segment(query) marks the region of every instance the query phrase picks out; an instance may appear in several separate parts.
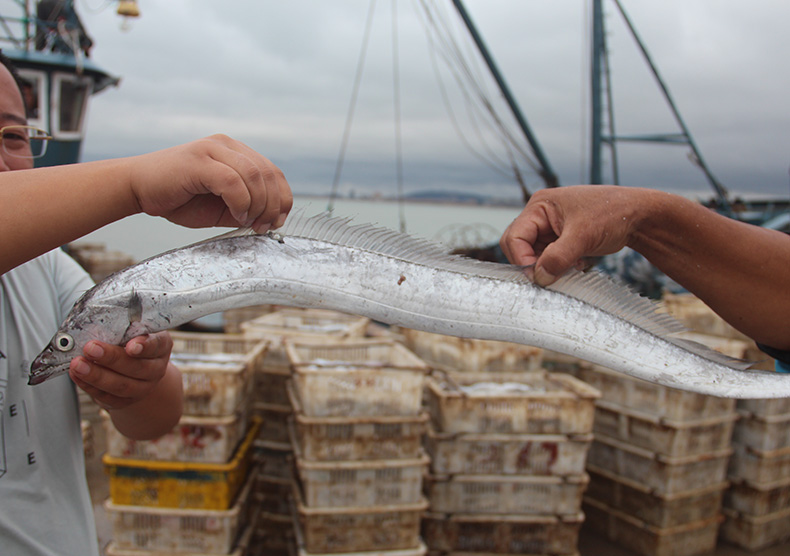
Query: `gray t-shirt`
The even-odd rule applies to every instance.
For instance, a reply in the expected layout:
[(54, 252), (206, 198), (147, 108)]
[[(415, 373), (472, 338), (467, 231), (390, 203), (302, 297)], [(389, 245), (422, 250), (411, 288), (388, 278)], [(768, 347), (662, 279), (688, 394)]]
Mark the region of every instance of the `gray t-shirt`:
[(89, 277), (65, 252), (55, 250), (16, 268), (0, 276), (0, 553), (4, 556), (99, 555), (92, 507), (86, 479), (76, 387), (66, 374), (36, 386), (27, 386), (27, 374), (31, 361), (49, 341), (73, 304), (84, 291), (93, 285)]

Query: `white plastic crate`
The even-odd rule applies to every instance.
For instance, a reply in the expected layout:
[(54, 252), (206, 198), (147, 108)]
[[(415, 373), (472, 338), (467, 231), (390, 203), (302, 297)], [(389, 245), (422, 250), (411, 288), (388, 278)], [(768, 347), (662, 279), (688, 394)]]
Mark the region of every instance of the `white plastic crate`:
[(601, 503), (609, 507), (638, 519), (653, 527), (664, 528), (712, 519), (719, 515), (722, 505), (722, 501), (728, 486), (726, 481), (712, 486), (666, 495), (657, 495), (641, 481), (633, 481), (593, 466), (588, 466), (590, 481), (584, 497)]
[(299, 452), (306, 461), (368, 460), (417, 458), (421, 455), (422, 445), (422, 438), (427, 428), (428, 416), (425, 412), (416, 416), (314, 417), (309, 417), (303, 414), (300, 401), (294, 387), (290, 384), (289, 393), (294, 412), (290, 428), (292, 444), (299, 446)]
[(231, 415), (248, 400), (251, 382), (256, 370), (262, 366), (268, 347), (265, 342), (231, 334), (195, 333), (174, 331), (170, 333), (174, 343), (171, 361), (181, 370), (184, 394), (184, 414), (196, 416), (220, 416)]
[(347, 553), (412, 549), (420, 547), (420, 525), (422, 513), (428, 508), (428, 502), (424, 498), (415, 504), (337, 508), (311, 508), (304, 503), (300, 489), (296, 488), (294, 492), (299, 535), (304, 551), (309, 554), (322, 553)]
[(369, 322), (369, 318), (328, 310), (312, 309), (281, 308), (272, 312), (242, 323), (240, 327), (245, 335), (254, 337), (271, 339), (276, 338), (299, 337), (303, 339), (310, 337), (324, 338), (331, 335), (336, 339), (358, 337), (362, 337)]
[(440, 432), (453, 433), (517, 433), (540, 434), (583, 434), (592, 432), (595, 400), (599, 395), (595, 389), (569, 375), (537, 372), (533, 373), (482, 374), (462, 373), (435, 373), (428, 378), (426, 384), (427, 403), (435, 429)]
[(305, 415), (313, 417), (393, 415), (414, 416), (420, 413), (424, 380), (429, 368), (425, 363), (401, 344), (388, 340), (366, 339), (339, 343), (321, 344), (298, 342), (286, 342), (286, 349), (294, 374), (293, 380)]
[(774, 483), (760, 485), (736, 478), (731, 479), (732, 483), (725, 495), (724, 506), (742, 514), (746, 514), (752, 517), (758, 517), (777, 512), (790, 507), (790, 476)]
[(720, 484), (726, 479), (727, 466), (732, 450), (728, 449), (701, 455), (677, 457), (666, 456), (597, 434), (588, 455), (588, 464), (600, 469), (608, 470), (630, 480), (639, 481), (658, 495), (668, 495)]
[(403, 328), (399, 330), (405, 339), (407, 346), (424, 360), (434, 366), (448, 370), (467, 372), (510, 372), (537, 371), (541, 369), (543, 350), (540, 348), (507, 342), (456, 337)]
[(608, 507), (594, 500), (585, 498), (584, 509), (587, 520), (587, 527), (601, 534), (611, 541), (627, 549), (636, 556), (693, 556), (710, 553), (714, 550), (722, 517), (718, 515), (709, 519), (666, 528), (653, 527), (634, 517)]
[(262, 425), (258, 437), (259, 440), (277, 443), (289, 443), (290, 439), (288, 431), (288, 421), (293, 413), (292, 407), (288, 404), (284, 405), (255, 402), (251, 412), (262, 420)]
[(531, 476), (475, 475), (433, 476), (425, 480), (425, 491), (430, 501), (432, 511), (443, 513), (494, 514), (563, 515), (576, 513), (580, 510), (582, 495), (590, 478), (585, 475), (571, 477)]
[(756, 450), (737, 443), (733, 445), (734, 452), (730, 462), (728, 472), (730, 476), (748, 481), (757, 485), (767, 485), (777, 483), (790, 476), (790, 448), (785, 448), (769, 451)]
[(781, 414), (765, 416), (752, 416), (747, 413), (742, 413), (741, 418), (736, 425), (732, 441), (756, 450), (769, 451), (790, 447), (790, 414)]
[(290, 499), (292, 495), (294, 481), (293, 477), (285, 478), (270, 476), (262, 473), (258, 473), (253, 489), (253, 499), (256, 506), (264, 513), (269, 514), (286, 516), (291, 514)]
[(122, 550), (136, 550), (159, 551), (167, 553), (208, 553), (229, 554), (233, 549), (240, 532), (250, 523), (252, 517), (249, 504), (254, 475), (251, 475), (239, 495), (233, 507), (228, 510), (171, 509), (113, 504), (109, 499), (103, 505), (112, 529), (112, 537), (116, 548)]
[(422, 531), (423, 539), (431, 551), (458, 553), (514, 554), (534, 554), (569, 555), (577, 553), (578, 535), (585, 516), (580, 512), (561, 516), (545, 515), (541, 516), (519, 515), (487, 515), (459, 514), (449, 515), (430, 512), (424, 515)]
[(735, 412), (736, 400), (705, 395), (667, 387), (633, 377), (596, 365), (584, 365), (579, 368), (578, 378), (600, 391), (601, 400), (615, 403), (623, 407), (631, 407), (641, 412), (674, 421), (696, 420), (708, 418), (731, 416)]
[(737, 407), (740, 412), (748, 413), (750, 417), (763, 417), (787, 414), (790, 414), (790, 398), (777, 398), (773, 399), (764, 399), (742, 400), (737, 400)]
[(241, 333), (241, 324), (272, 312), (276, 310), (276, 306), (265, 304), (267, 305), (257, 305), (227, 310), (222, 313), (223, 328), (224, 332), (230, 334)]
[(430, 428), (423, 442), (431, 461), (431, 469), (436, 474), (549, 475), (559, 476), (580, 475), (584, 473), (587, 454), (593, 438), (593, 434), (569, 435), (558, 435), (438, 433)]
[(176, 426), (167, 433), (156, 439), (144, 441), (128, 439), (116, 430), (107, 413), (102, 411), (106, 434), (107, 454), (116, 458), (163, 461), (175, 461), (199, 463), (228, 463), (240, 442), (244, 438), (248, 423), (248, 407), (244, 406), (229, 416), (213, 417), (206, 417), (183, 415)]
[(594, 432), (624, 441), (636, 446), (670, 456), (683, 456), (700, 455), (730, 448), (735, 421), (739, 418), (735, 414), (698, 420), (674, 421), (644, 413), (609, 402), (599, 400), (596, 405)]
[(284, 479), (292, 478), (292, 474), (293, 446), (289, 443), (281, 443), (255, 439), (253, 447), (253, 460), (259, 468), (261, 473), (268, 476)]
[(292, 556), (296, 550), (294, 518), (291, 512), (286, 516), (261, 512), (257, 521), (250, 549), (245, 556), (262, 556), (285, 555)]
[(425, 456), (413, 459), (353, 461), (311, 462), (303, 459), (296, 453), (296, 465), (306, 506), (314, 508), (415, 504), (420, 501), (423, 476), (427, 470), (429, 459)]
[(787, 541), (790, 537), (790, 507), (770, 514), (759, 516), (744, 515), (726, 508), (723, 511), (725, 519), (721, 529), (721, 538), (731, 543), (750, 551), (755, 551)]
[[(342, 554), (342, 556), (425, 556), (427, 553), (427, 549), (425, 545), (421, 543), (419, 547), (412, 549), (382, 550), (376, 551), (370, 551), (349, 553), (330, 553), (334, 556), (338, 556)], [(300, 544), (297, 550), (297, 556), (324, 556), (324, 554), (307, 552)]]

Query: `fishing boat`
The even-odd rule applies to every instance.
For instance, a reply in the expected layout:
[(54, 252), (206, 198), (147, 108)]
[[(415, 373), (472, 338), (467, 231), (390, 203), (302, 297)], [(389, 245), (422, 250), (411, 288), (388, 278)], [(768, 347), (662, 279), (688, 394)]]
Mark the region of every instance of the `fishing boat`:
[[(45, 155), (35, 161), (37, 167), (73, 163), (80, 160), (87, 111), (90, 97), (119, 84), (120, 79), (93, 62), (90, 57), (92, 41), (80, 20), (72, 0), (41, 0), (33, 3), (28, 0), (6, 0), (0, 10), (0, 44), (5, 55), (15, 64), (24, 83), (24, 94), (29, 124), (48, 131), (53, 138)], [(135, 2), (122, 1), (118, 3), (118, 15), (129, 17), (140, 15)]]

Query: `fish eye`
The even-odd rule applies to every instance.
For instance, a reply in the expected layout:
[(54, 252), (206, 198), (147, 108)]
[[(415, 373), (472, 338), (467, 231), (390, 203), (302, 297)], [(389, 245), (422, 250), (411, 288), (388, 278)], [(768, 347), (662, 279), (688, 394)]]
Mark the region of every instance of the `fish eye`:
[(63, 333), (56, 335), (53, 345), (56, 349), (63, 352), (67, 352), (73, 349), (75, 344), (74, 339), (70, 335)]

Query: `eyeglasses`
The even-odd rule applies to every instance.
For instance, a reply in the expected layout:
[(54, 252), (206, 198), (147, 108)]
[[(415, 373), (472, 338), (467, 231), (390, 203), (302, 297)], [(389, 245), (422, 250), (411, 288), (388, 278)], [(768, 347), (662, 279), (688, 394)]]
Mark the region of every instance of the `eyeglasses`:
[(4, 152), (11, 156), (21, 158), (40, 158), (46, 153), (48, 142), (53, 138), (45, 131), (36, 127), (21, 125), (11, 125), (0, 128), (0, 139)]

